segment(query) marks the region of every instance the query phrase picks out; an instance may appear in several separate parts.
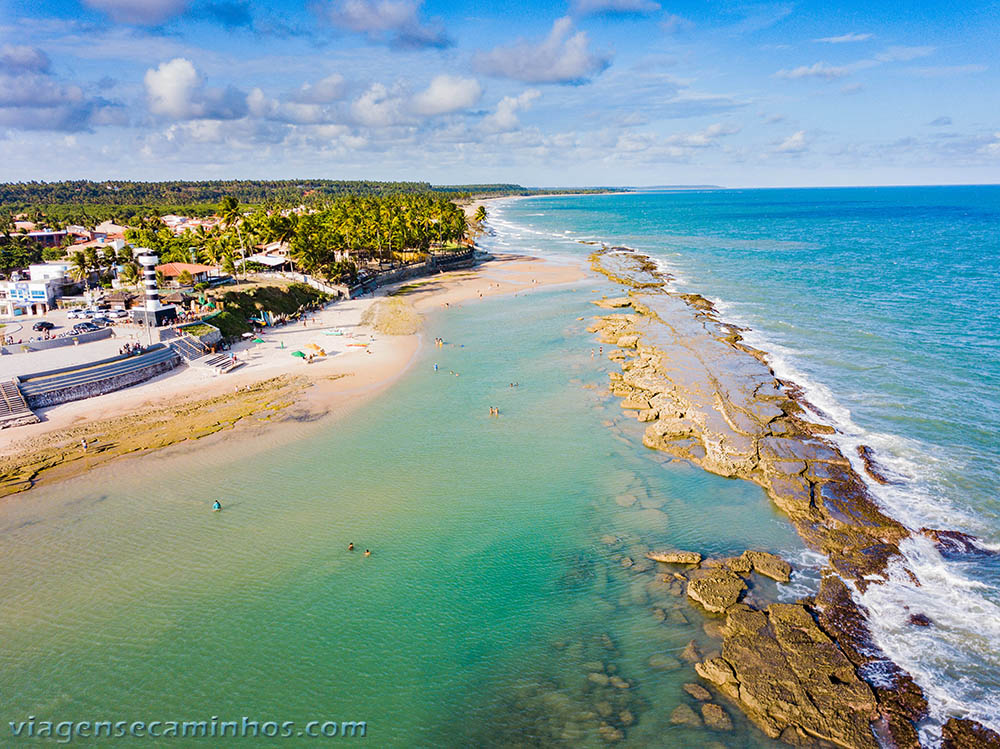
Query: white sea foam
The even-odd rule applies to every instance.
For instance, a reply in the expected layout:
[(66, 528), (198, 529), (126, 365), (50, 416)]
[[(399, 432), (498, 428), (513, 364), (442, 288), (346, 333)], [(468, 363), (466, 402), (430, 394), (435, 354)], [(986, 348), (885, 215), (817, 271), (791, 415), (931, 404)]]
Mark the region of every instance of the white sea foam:
[[(927, 747), (940, 744), (940, 725), (952, 716), (967, 716), (1000, 731), (1000, 684), (984, 684), (984, 673), (1000, 674), (1000, 607), (988, 598), (993, 588), (968, 576), (966, 563), (943, 558), (928, 538), (916, 534), (899, 546), (904, 560), (892, 566), (888, 583), (870, 585), (858, 599), (871, 613), (869, 623), (874, 640), (890, 659), (912, 675), (928, 700), (932, 722), (922, 728), (921, 739)], [(888, 514), (913, 530), (926, 527), (975, 531), (983, 527), (980, 520), (950, 501), (940, 479), (945, 469), (955, 470), (954, 458), (942, 458), (933, 447), (900, 435), (868, 430), (855, 423), (850, 412), (829, 388), (805, 371), (796, 350), (753, 328), (743, 333), (746, 343), (764, 351), (776, 375), (801, 387), (818, 421), (838, 428), (833, 440)], [(860, 444), (872, 447), (878, 461), (897, 483), (885, 485), (869, 480), (857, 449)], [(749, 321), (740, 318), (738, 304), (716, 303), (727, 321), (749, 328)], [(923, 629), (910, 623), (910, 614), (928, 615), (934, 625)], [(916, 587), (904, 569), (910, 569), (921, 583)]]

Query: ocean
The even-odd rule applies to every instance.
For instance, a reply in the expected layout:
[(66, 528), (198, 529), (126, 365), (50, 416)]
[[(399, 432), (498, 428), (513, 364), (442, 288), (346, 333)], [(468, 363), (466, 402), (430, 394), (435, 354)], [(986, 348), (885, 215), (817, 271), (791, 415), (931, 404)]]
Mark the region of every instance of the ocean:
[[(614, 364), (592, 354), (591, 299), (621, 291), (600, 277), (471, 302), (429, 316), (423, 336), (447, 341), (443, 348), (425, 345), (406, 377), (344, 420), (288, 426), (278, 442), (260, 437), (169, 448), (6, 499), (0, 513), (0, 745), (13, 740), (11, 723), (89, 721), (229, 723), (291, 733), (279, 742), (260, 736), (260, 745), (315, 745), (302, 730), (364, 722), (367, 742), (378, 747), (605, 746), (611, 732), (621, 746), (778, 747), (727, 703), (734, 729), (719, 732), (673, 719), (681, 707), (699, 710), (683, 686), (699, 682), (687, 656), (712, 653), (711, 623), (643, 562), (646, 549), (674, 547), (727, 556), (751, 548), (774, 550), (799, 566), (790, 583), (753, 591), (764, 599), (793, 599), (812, 590), (819, 562), (757, 486), (721, 478), (641, 446), (644, 425), (626, 417), (605, 388)], [(661, 193), (544, 198), (493, 203), (486, 249), (527, 252), (582, 263), (595, 241), (630, 245), (656, 256), (683, 286), (717, 300), (724, 316), (752, 328), (751, 341), (772, 353), (775, 369), (802, 384), (848, 443), (869, 443), (902, 482), (877, 495), (906, 524), (958, 528), (1000, 547), (998, 485), (997, 236), (1000, 189), (931, 189)], [(958, 711), (998, 726), (1000, 574), (995, 560), (947, 561), (921, 546), (906, 553), (925, 584), (871, 586), (865, 601), (875, 612), (879, 641), (927, 689), (936, 717)], [(903, 625), (907, 605), (935, 622), (919, 633)], [(208, 511), (217, 496), (227, 509)]]
[[(626, 245), (654, 256), (682, 288), (713, 299), (723, 319), (748, 327), (746, 341), (766, 351), (777, 374), (803, 386), (809, 399), (839, 431), (844, 454), (854, 455), (857, 444), (871, 445), (899, 483), (871, 487), (888, 512), (911, 528), (954, 528), (980, 537), (989, 548), (1000, 549), (1000, 186), (677, 191), (505, 201), (492, 212), (498, 247), (535, 246), (540, 253), (576, 257), (591, 252), (590, 241)], [(928, 695), (935, 717), (966, 713), (1000, 729), (1000, 557), (945, 560), (927, 542), (908, 543), (907, 562), (923, 583), (918, 589), (902, 575), (889, 586), (871, 586), (863, 601), (873, 610), (877, 639), (886, 651), (913, 674)], [(907, 623), (910, 612), (927, 614), (935, 625), (919, 632)]]

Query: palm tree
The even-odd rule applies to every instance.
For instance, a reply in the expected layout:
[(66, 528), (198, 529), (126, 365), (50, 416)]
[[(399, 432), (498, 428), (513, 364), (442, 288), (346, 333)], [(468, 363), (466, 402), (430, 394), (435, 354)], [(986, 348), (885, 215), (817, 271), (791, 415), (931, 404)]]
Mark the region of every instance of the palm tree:
[(90, 274), (93, 268), (86, 252), (77, 252), (73, 254), (72, 264), (69, 270), (70, 277), (77, 281), (83, 281), (85, 285), (85, 292), (89, 294), (90, 289), (89, 284), (89, 280)]
[(239, 209), (239, 201), (231, 196), (224, 196), (221, 202), (219, 210), (219, 214), (228, 229), (235, 227), (239, 238), (240, 243), (244, 280), (246, 277), (246, 271), (245, 264), (246, 260), (245, 251), (245, 247), (239, 223), (242, 219), (242, 214)]

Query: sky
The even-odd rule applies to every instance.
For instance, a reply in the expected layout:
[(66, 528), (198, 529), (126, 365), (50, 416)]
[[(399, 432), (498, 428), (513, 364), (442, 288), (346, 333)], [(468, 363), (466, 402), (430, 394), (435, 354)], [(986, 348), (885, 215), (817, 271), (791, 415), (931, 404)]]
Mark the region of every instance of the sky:
[(327, 178), (430, 181), (435, 184), (514, 183), (530, 186), (712, 184), (732, 187), (998, 183), (1000, 173), (1000, 0), (957, 2), (742, 2), (738, 0), (588, 0), (461, 2), (446, 0), (83, 0), (0, 0), (0, 181), (107, 179)]

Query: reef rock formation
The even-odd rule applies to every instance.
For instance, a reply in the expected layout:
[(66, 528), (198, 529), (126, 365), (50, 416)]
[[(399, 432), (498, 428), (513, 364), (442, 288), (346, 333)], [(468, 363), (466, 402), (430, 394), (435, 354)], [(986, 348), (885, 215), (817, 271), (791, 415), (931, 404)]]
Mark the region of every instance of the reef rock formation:
[(824, 740), (841, 747), (877, 749), (878, 745), (870, 727), (878, 714), (878, 705), (870, 687), (858, 678), (853, 665), (839, 648), (818, 626), (809, 611), (803, 605), (775, 603), (760, 611), (740, 604), (727, 610), (722, 656), (695, 665), (699, 675), (711, 682), (724, 694), (739, 704), (750, 718), (769, 736), (798, 745)]
[(697, 564), (701, 562), (702, 556), (699, 552), (695, 552), (676, 550), (669, 550), (665, 551), (652, 551), (647, 553), (646, 557), (654, 561), (669, 564), (677, 564), (682, 565)]

